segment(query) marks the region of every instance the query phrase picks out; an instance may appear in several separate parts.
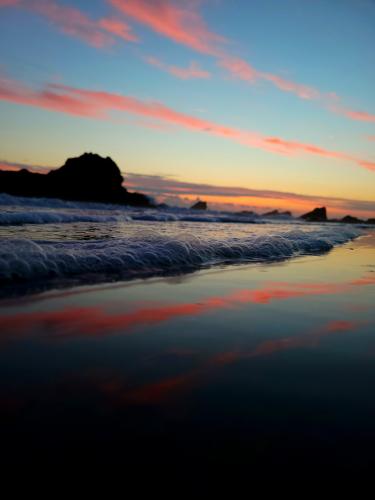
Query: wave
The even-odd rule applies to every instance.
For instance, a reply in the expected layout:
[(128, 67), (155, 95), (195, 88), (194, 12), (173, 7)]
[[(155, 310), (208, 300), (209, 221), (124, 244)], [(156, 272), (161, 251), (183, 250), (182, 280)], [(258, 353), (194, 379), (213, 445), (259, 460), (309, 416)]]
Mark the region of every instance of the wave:
[(121, 205), (107, 204), (96, 202), (87, 202), (71, 201), (54, 198), (47, 198), (29, 197), (15, 196), (5, 193), (0, 193), (0, 206), (23, 207), (32, 207), (53, 208), (85, 209), (108, 210), (123, 208)]
[(229, 223), (262, 223), (258, 215), (241, 215), (210, 210), (203, 212), (196, 212), (180, 207), (171, 207), (160, 209), (143, 209), (125, 206), (88, 202), (75, 202), (56, 199), (18, 197), (2, 193), (0, 197), (0, 206), (4, 207), (0, 214), (0, 226), (39, 224), (53, 224), (87, 222), (99, 223), (114, 222), (140, 221), (175, 222), (206, 222)]
[(223, 214), (219, 215), (213, 213), (201, 214), (171, 213), (158, 211), (140, 212), (132, 211), (128, 208), (128, 213), (116, 213), (112, 215), (95, 214), (91, 214), (88, 210), (84, 213), (55, 211), (4, 211), (0, 213), (0, 226), (36, 224), (57, 224), (66, 223), (89, 222), (103, 223), (110, 222), (143, 221), (172, 222), (190, 222), (235, 223), (261, 223), (262, 221), (256, 221), (252, 218), (240, 216), (236, 216)]
[(4, 212), (0, 213), (0, 226), (34, 224), (56, 224), (63, 223), (86, 222), (107, 222), (128, 221), (132, 219), (124, 215), (122, 216), (111, 216), (67, 213), (61, 212), (47, 212), (32, 211), (28, 212)]
[(261, 262), (270, 262), (284, 259), (299, 255), (316, 254), (328, 251), (336, 245), (341, 244), (360, 235), (360, 229), (345, 227), (331, 227), (307, 231), (295, 230), (273, 234), (254, 234), (240, 238), (209, 239), (185, 234), (173, 237), (154, 232), (143, 232), (131, 237), (84, 241), (36, 241), (25, 239), (4, 239), (0, 241), (0, 279), (3, 283), (30, 282), (40, 280), (74, 278), (84, 281), (95, 279), (121, 279), (187, 272), (214, 265), (226, 263)]

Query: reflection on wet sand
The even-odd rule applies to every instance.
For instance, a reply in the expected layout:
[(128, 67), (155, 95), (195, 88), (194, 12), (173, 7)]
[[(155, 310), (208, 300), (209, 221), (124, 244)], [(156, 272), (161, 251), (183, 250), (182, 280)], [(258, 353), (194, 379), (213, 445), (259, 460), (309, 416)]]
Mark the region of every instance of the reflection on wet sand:
[(157, 404), (200, 385), (217, 369), (243, 361), (258, 357), (264, 357), (287, 350), (308, 347), (316, 347), (322, 338), (334, 334), (355, 331), (364, 326), (364, 322), (338, 320), (329, 322), (322, 327), (306, 334), (302, 333), (297, 336), (286, 337), (262, 342), (252, 350), (246, 351), (233, 351), (223, 352), (209, 358), (198, 367), (185, 373), (140, 386), (133, 389), (122, 385), (120, 381), (115, 382), (99, 384), (97, 389), (107, 395), (115, 404)]
[[(207, 358), (197, 366), (182, 373), (139, 385), (135, 381), (125, 379), (121, 376), (110, 376), (98, 373), (90, 375), (77, 375), (59, 383), (59, 392), (63, 391), (77, 396), (95, 393), (99, 396), (104, 397), (107, 404), (114, 408), (125, 407), (129, 405), (158, 405), (164, 403), (204, 385), (210, 382), (210, 378), (219, 370), (239, 362), (248, 362), (255, 358), (267, 357), (287, 350), (309, 347), (317, 347), (322, 338), (334, 334), (356, 331), (363, 326), (365, 322), (357, 321), (336, 320), (328, 322), (321, 327), (298, 335), (268, 340), (260, 343), (249, 350), (236, 350), (220, 352)], [(29, 398), (16, 398), (12, 395), (5, 396), (1, 395), (2, 414), (10, 414), (20, 411), (27, 405)], [(194, 352), (176, 349), (171, 351), (177, 356), (194, 356)], [(54, 398), (55, 388), (49, 397)]]
[(223, 309), (230, 309), (246, 304), (266, 305), (274, 301), (279, 301), (296, 298), (353, 292), (356, 288), (375, 284), (375, 277), (367, 274), (359, 279), (341, 283), (309, 283), (265, 282), (262, 287), (254, 290), (244, 289), (235, 291), (227, 295), (207, 297), (197, 302), (177, 304), (157, 305), (139, 307), (130, 312), (119, 314), (108, 313), (104, 308), (96, 306), (73, 308), (67, 308), (56, 311), (44, 311), (0, 316), (0, 340), (5, 341), (16, 340), (28, 335), (49, 338), (92, 337), (106, 336), (114, 332), (126, 333), (137, 327), (154, 325), (181, 317), (196, 316)]

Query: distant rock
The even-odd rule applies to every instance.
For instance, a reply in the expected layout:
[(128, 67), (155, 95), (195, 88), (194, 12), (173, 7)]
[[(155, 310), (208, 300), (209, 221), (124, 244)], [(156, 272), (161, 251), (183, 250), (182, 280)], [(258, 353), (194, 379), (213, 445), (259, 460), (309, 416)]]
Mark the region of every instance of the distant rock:
[(195, 204), (190, 207), (191, 209), (196, 210), (207, 210), (207, 203), (204, 201), (197, 201)]
[(301, 216), (300, 218), (310, 222), (326, 222), (327, 220), (327, 216), (326, 207), (322, 207), (320, 208), (316, 208), (310, 212), (307, 213)]
[(364, 221), (355, 217), (351, 216), (352, 215), (348, 215), (344, 217), (340, 220), (340, 222), (347, 223), (363, 223)]
[(255, 217), (259, 217), (259, 216), (256, 212), (249, 210), (242, 210), (244, 211), (234, 212), (234, 215), (238, 216)]
[(16, 172), (10, 171), (0, 171), (0, 191), (17, 196), (44, 197), (78, 201), (88, 201), (148, 207), (152, 205), (147, 197), (140, 193), (130, 193), (122, 186), (123, 178), (117, 165), (110, 157), (104, 158), (96, 154), (85, 153), (79, 157), (68, 159), (63, 166), (56, 170), (52, 170), (47, 174), (32, 173), (25, 169)]
[(293, 214), (289, 211), (280, 212), (276, 209), (269, 212), (264, 213), (263, 216), (264, 217), (291, 217), (292, 215)]
[(164, 203), (159, 203), (161, 204), (157, 204), (156, 207), (156, 208), (161, 209), (167, 209), (171, 207), (168, 204)]
[(366, 223), (369, 224), (375, 224), (375, 218), (371, 218), (367, 219)]

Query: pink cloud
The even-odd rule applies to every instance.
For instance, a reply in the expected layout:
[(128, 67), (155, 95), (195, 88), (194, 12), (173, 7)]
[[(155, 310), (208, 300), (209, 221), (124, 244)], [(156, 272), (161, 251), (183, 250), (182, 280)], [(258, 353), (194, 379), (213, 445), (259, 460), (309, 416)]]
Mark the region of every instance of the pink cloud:
[[(148, 27), (159, 34), (201, 53), (215, 57), (219, 66), (225, 69), (233, 77), (253, 84), (259, 80), (267, 81), (282, 91), (292, 93), (302, 99), (319, 101), (331, 111), (356, 121), (375, 122), (375, 115), (364, 111), (352, 110), (343, 106), (336, 106), (338, 98), (332, 99), (333, 93), (326, 93), (307, 85), (301, 84), (272, 73), (258, 70), (243, 59), (228, 54), (223, 48), (226, 38), (209, 30), (206, 24), (196, 8), (197, 2), (192, 0), (187, 0), (183, 5), (167, 0), (108, 0), (110, 4), (126, 16)], [(116, 37), (135, 43), (138, 39), (127, 23), (114, 17), (92, 20), (79, 10), (75, 8), (60, 5), (53, 0), (0, 0), (0, 6), (20, 6), (36, 12), (45, 17), (62, 31), (71, 36), (79, 38), (95, 47), (100, 48), (113, 44)], [(169, 66), (159, 61), (155, 65), (179, 78), (185, 79), (192, 78), (208, 78), (209, 74), (193, 63), (189, 68), (181, 68), (174, 66)]]
[(95, 22), (89, 19), (86, 15), (76, 8), (59, 5), (53, 1), (47, 0), (33, 0), (25, 3), (25, 7), (47, 18), (52, 23), (65, 33), (71, 36), (77, 37), (96, 47), (102, 47), (111, 43), (112, 41), (111, 37), (100, 29)]
[(325, 93), (313, 87), (289, 80), (273, 73), (260, 71), (243, 59), (230, 54), (222, 48), (227, 39), (209, 30), (206, 24), (196, 8), (197, 2), (187, 0), (183, 6), (170, 0), (155, 0), (151, 2), (147, 0), (108, 0), (112, 5), (125, 15), (138, 22), (145, 25), (157, 33), (170, 39), (175, 42), (186, 46), (198, 52), (215, 57), (218, 65), (226, 70), (233, 77), (253, 84), (259, 80), (267, 81), (282, 91), (292, 93), (303, 100), (316, 100), (331, 111), (345, 116), (350, 119), (371, 122), (375, 122), (375, 115), (363, 111), (359, 111), (333, 106), (333, 99), (334, 93)]
[(375, 162), (364, 160), (343, 152), (328, 150), (314, 145), (267, 136), (257, 132), (238, 129), (230, 126), (226, 126), (177, 111), (158, 102), (148, 101), (143, 101), (134, 97), (100, 91), (80, 89), (58, 84), (48, 84), (41, 90), (36, 90), (19, 83), (0, 77), (0, 100), (11, 102), (18, 104), (38, 107), (52, 111), (78, 116), (100, 119), (109, 119), (111, 111), (119, 111), (154, 119), (164, 123), (185, 129), (224, 138), (246, 146), (288, 156), (304, 154), (353, 162), (368, 170), (375, 171)]
[(208, 71), (201, 69), (197, 63), (193, 61), (187, 68), (183, 68), (171, 65), (166, 64), (157, 58), (151, 56), (146, 58), (145, 57), (146, 62), (177, 77), (178, 78), (186, 80), (187, 79), (206, 79), (210, 77), (210, 73)]
[(242, 59), (234, 57), (228, 56), (223, 56), (218, 59), (218, 65), (223, 68), (227, 70), (233, 77), (242, 80), (253, 83), (259, 78), (259, 72), (253, 67), (248, 63)]
[(375, 115), (362, 111), (356, 111), (348, 109), (343, 108), (338, 110), (337, 111), (337, 112), (346, 116), (354, 120), (369, 122), (375, 122)]
[(270, 82), (283, 91), (295, 93), (299, 97), (303, 99), (316, 99), (320, 97), (320, 93), (315, 89), (283, 78), (277, 75), (270, 73), (261, 72), (242, 59), (222, 54), (218, 60), (218, 65), (228, 71), (233, 77), (250, 83), (254, 83), (258, 80), (265, 80)]
[(281, 90), (287, 92), (291, 92), (295, 94), (302, 99), (308, 99), (308, 100), (320, 98), (320, 92), (312, 87), (304, 85), (288, 80), (276, 75), (268, 73), (263, 73), (259, 73), (259, 77), (272, 83)]
[(360, 166), (371, 171), (375, 171), (375, 162), (366, 161), (362, 160), (361, 159), (358, 163)]
[(138, 41), (138, 37), (133, 33), (129, 25), (117, 19), (113, 18), (103, 18), (98, 21), (98, 25), (103, 29), (114, 35), (127, 41), (135, 42)]
[(178, 3), (174, 3), (168, 0), (154, 0), (151, 2), (148, 0), (109, 0), (109, 3), (127, 16), (142, 24), (146, 25), (154, 31), (180, 44), (182, 44), (202, 53), (213, 55), (217, 53), (217, 45), (224, 42), (225, 38), (210, 31), (202, 18), (194, 8), (195, 2), (188, 0)]
[(17, 5), (18, 4), (20, 0), (0, 0), (0, 7), (4, 7)]
[(50, 23), (58, 27), (61, 31), (70, 36), (78, 38), (95, 47), (100, 48), (113, 44), (116, 36), (132, 43), (138, 40), (132, 32), (128, 24), (117, 19), (111, 18), (104, 18), (97, 20), (92, 20), (83, 12), (76, 8), (59, 4), (53, 0), (1, 0), (0, 7), (7, 6), (16, 6), (30, 10), (48, 19)]

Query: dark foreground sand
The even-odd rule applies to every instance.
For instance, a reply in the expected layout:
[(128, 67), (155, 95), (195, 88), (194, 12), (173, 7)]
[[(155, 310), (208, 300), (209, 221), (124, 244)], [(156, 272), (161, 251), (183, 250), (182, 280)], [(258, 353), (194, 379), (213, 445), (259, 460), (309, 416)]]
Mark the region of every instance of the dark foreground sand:
[(178, 468), (231, 464), (246, 468), (254, 474), (304, 470), (366, 472), (374, 467), (375, 431), (375, 234), (370, 234), (321, 256), (299, 258), (279, 264), (252, 265), (215, 269), (181, 277), (150, 280), (141, 282), (78, 288), (0, 302), (0, 384), (2, 461), (8, 463), (112, 463), (136, 466)]

